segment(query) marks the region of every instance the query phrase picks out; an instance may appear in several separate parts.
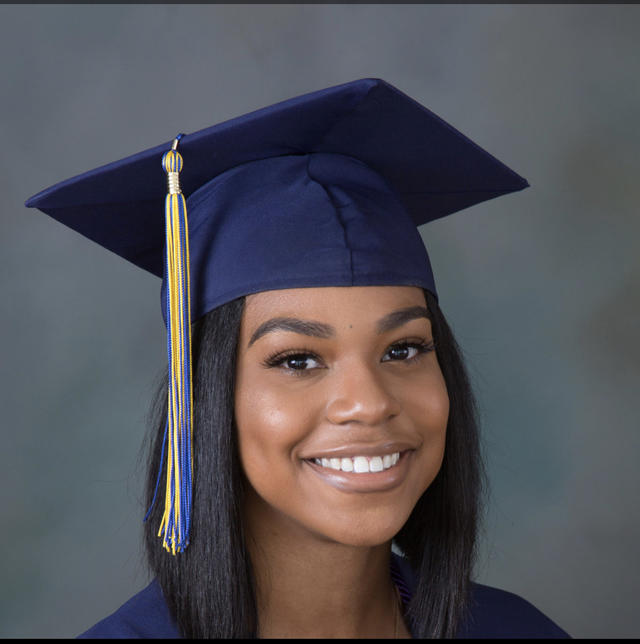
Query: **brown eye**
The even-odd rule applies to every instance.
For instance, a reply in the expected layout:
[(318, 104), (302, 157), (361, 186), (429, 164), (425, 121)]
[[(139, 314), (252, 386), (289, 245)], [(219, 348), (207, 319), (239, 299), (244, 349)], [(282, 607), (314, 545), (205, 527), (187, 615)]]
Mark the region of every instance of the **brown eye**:
[(386, 355), (389, 356), (389, 360), (406, 360), (415, 357), (418, 353), (418, 351), (414, 346), (404, 345), (402, 346), (394, 347), (389, 350)]
[(286, 371), (299, 372), (308, 371), (321, 366), (319, 359), (314, 354), (298, 352), (294, 353), (279, 353), (267, 359), (264, 363), (268, 368), (279, 368)]
[(389, 348), (389, 349), (381, 361), (399, 361), (410, 362), (417, 359), (423, 354), (432, 351), (434, 348), (434, 343), (412, 343), (408, 342), (406, 343), (396, 344)]
[(299, 355), (295, 356), (291, 356), (286, 359), (283, 364), (288, 368), (295, 370), (303, 370), (309, 368), (313, 368), (315, 362), (311, 356), (303, 355)]

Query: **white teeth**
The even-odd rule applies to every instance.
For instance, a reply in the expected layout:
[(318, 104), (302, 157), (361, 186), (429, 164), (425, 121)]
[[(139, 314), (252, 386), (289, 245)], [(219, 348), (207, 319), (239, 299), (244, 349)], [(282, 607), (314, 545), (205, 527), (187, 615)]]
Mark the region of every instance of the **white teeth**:
[(359, 473), (368, 472), (369, 470), (369, 463), (366, 457), (358, 456), (353, 459), (354, 471)]
[(342, 458), (341, 461), (341, 470), (344, 471), (349, 472), (353, 471), (354, 467), (354, 464), (351, 458)]
[(382, 456), (367, 457), (363, 456), (336, 458), (317, 458), (313, 459), (316, 464), (324, 467), (347, 472), (365, 473), (370, 472), (380, 472), (396, 465), (400, 457), (400, 453), (396, 452)]

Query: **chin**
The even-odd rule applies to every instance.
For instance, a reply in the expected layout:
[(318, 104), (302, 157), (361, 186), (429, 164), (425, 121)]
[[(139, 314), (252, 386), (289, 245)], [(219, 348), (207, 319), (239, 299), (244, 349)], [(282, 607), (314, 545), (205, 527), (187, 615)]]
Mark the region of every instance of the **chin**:
[(377, 517), (373, 519), (353, 520), (337, 521), (332, 525), (330, 531), (326, 528), (318, 530), (317, 534), (330, 541), (344, 545), (358, 547), (375, 547), (391, 542), (404, 525), (410, 513), (400, 516), (394, 511), (393, 516), (383, 517)]
[(377, 547), (388, 543), (390, 544), (395, 535), (390, 533), (384, 534), (380, 533), (378, 534), (365, 535), (361, 534), (348, 534), (334, 540), (335, 542), (343, 545), (355, 547), (370, 548)]

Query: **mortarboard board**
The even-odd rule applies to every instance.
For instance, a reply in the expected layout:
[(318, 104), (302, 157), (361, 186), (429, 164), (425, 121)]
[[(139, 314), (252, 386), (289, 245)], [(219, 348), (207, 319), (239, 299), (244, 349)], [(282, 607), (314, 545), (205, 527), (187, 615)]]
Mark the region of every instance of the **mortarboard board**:
[[(267, 290), (300, 287), (371, 285), (416, 285), (437, 294), (429, 259), (417, 227), (477, 203), (527, 187), (529, 183), (440, 118), (390, 84), (378, 79), (362, 79), (293, 98), (187, 135), (56, 184), (30, 198), (25, 205), (35, 207), (142, 268), (161, 277), (162, 309), (169, 335), (170, 395), (177, 397), (175, 418), (169, 420), (167, 495), (164, 525), (165, 547), (175, 553), (188, 545), (190, 496), (191, 378), (190, 323), (223, 303), (244, 295)], [(169, 196), (161, 163), (169, 176)]]

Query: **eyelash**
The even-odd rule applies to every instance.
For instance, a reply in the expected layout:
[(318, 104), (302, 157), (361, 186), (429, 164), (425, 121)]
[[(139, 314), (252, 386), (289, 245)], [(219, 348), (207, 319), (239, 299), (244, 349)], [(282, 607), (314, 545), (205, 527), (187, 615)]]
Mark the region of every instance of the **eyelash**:
[[(265, 359), (263, 363), (266, 368), (276, 368), (280, 367), (288, 360), (294, 358), (311, 358), (319, 361), (318, 357), (313, 351), (302, 348), (283, 352), (278, 352)], [(416, 362), (425, 354), (435, 350), (435, 345), (434, 341), (424, 342), (407, 342), (396, 343), (390, 346), (385, 355), (390, 351), (396, 349), (414, 348), (418, 350), (415, 356), (402, 360), (389, 360), (386, 362), (402, 362), (406, 364), (410, 364)], [(291, 372), (298, 377), (306, 372), (312, 371), (309, 369), (295, 369), (287, 367), (285, 370)]]

